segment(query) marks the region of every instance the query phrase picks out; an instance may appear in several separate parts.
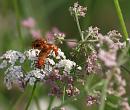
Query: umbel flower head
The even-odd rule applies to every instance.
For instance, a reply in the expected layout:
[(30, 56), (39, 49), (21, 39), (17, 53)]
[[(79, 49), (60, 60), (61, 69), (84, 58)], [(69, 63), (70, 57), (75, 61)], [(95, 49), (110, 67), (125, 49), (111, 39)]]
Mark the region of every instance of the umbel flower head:
[(24, 89), (24, 74), (21, 66), (11, 66), (5, 71), (5, 75), (4, 82), (5, 84), (8, 89), (11, 89), (13, 85), (17, 85), (18, 87), (22, 89), (23, 87)]
[(78, 4), (78, 2), (76, 2), (76, 4), (75, 2), (73, 6), (69, 8), (71, 15), (75, 15), (75, 14), (80, 17), (81, 15), (81, 17), (85, 17), (87, 9), (87, 7), (84, 7)]
[[(50, 80), (50, 78), (52, 79), (51, 82), (55, 83), (55, 85), (57, 80), (50, 77), (53, 75), (53, 74), (55, 70), (59, 71), (57, 75), (55, 77), (59, 76), (62, 77), (58, 80), (62, 81), (65, 78), (65, 76), (70, 83), (69, 78), (73, 74), (72, 70), (75, 69), (75, 71), (81, 68), (75, 62), (65, 58), (67, 57), (64, 55), (64, 51), (63, 53), (60, 48), (58, 48), (57, 53), (57, 55), (55, 55), (55, 53), (52, 49), (50, 52), (45, 60), (45, 61), (44, 65), (40, 68), (37, 68), (36, 64), (39, 59), (39, 55), (41, 50), (37, 49), (29, 49), (22, 53), (14, 50), (10, 50), (8, 51), (0, 57), (1, 62), (0, 65), (0, 69), (6, 68), (4, 69), (6, 69), (5, 73), (4, 82), (7, 88), (10, 89), (14, 86), (17, 86), (22, 89), (26, 87), (27, 84), (34, 85), (34, 83), (38, 81), (41, 82), (46, 82)], [(30, 70), (28, 71), (25, 70), (24, 65), (27, 61), (30, 63)], [(54, 85), (51, 84), (51, 87), (56, 89)], [(64, 80), (66, 82), (62, 84), (64, 85), (65, 83), (67, 84), (66, 80)], [(54, 89), (53, 90), (53, 94), (57, 92), (54, 92)]]
[(64, 40), (65, 36), (65, 33), (59, 31), (59, 29), (58, 29), (54, 27), (53, 29), (52, 27), (52, 31), (46, 33), (45, 37), (49, 43), (54, 44), (54, 43), (58, 43), (62, 44)]
[[(113, 67), (117, 66), (117, 54), (118, 50), (124, 47), (125, 47), (125, 43), (120, 41), (121, 36), (122, 38), (121, 34), (114, 30), (109, 32), (108, 33), (108, 34), (104, 36), (101, 34), (98, 35), (99, 43), (100, 47), (98, 55), (99, 59), (103, 61), (107, 67)], [(101, 47), (104, 45), (108, 48), (106, 49)]]

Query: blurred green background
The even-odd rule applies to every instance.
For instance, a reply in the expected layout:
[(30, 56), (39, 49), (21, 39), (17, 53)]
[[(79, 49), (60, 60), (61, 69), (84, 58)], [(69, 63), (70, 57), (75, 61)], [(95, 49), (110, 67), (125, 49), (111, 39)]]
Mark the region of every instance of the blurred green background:
[[(45, 32), (49, 31), (54, 27), (56, 27), (63, 32), (65, 32), (67, 36), (67, 38), (79, 38), (78, 32), (75, 21), (73, 19), (68, 10), (70, 6), (72, 6), (74, 2), (77, 2), (74, 0), (24, 0), (0, 0), (0, 48), (1, 46), (0, 51), (4, 51), (12, 48), (15, 49), (22, 48), (22, 46), (16, 44), (19, 44), (17, 40), (19, 39), (17, 25), (18, 22), (31, 16), (35, 19), (37, 23), (39, 28), (43, 31), (44, 36)], [(105, 33), (109, 31), (110, 30), (115, 29), (119, 30), (120, 33), (121, 31), (118, 19), (114, 5), (113, 0), (79, 0), (79, 3), (83, 5), (88, 7), (87, 15), (85, 18), (81, 18), (80, 21), (82, 25), (83, 30), (87, 29), (88, 26), (96, 26), (100, 28), (103, 33)], [(119, 0), (125, 21), (125, 22), (127, 26), (128, 32), (130, 32), (130, 23), (129, 18), (130, 20), (130, 14), (129, 12), (130, 8), (129, 3), (130, 5), (129, 0)], [(26, 36), (22, 34), (26, 42), (24, 43), (28, 46), (30, 45), (28, 45), (31, 40), (30, 41), (30, 36)], [(5, 43), (9, 42), (8, 43), (8, 44)]]
[[(57, 27), (60, 31), (65, 33), (66, 34), (66, 38), (73, 38), (80, 39), (76, 24), (69, 12), (69, 7), (73, 5), (74, 2), (77, 2), (76, 0), (0, 0), (0, 54), (4, 53), (7, 50), (13, 49), (14, 50), (27, 50), (25, 49), (31, 48), (31, 44), (32, 40), (31, 36), (20, 27), (19, 26), (21, 21), (29, 17), (33, 17), (35, 19), (37, 23), (37, 27), (41, 29), (44, 37), (46, 32), (51, 30), (53, 27)], [(115, 29), (122, 33), (119, 22), (114, 5), (114, 0), (80, 0), (78, 1), (82, 6), (87, 6), (88, 10), (87, 11), (86, 17), (80, 19), (82, 29), (85, 30), (90, 26), (96, 26), (101, 29), (99, 30), (104, 34), (109, 31)], [(4, 107), (10, 109), (12, 106), (22, 93), (22, 92), (17, 89), (18, 88), (9, 91), (6, 89), (3, 83), (3, 74), (1, 70), (0, 73), (0, 110), (4, 110)], [(119, 0), (122, 11), (127, 28), (128, 32), (129, 34), (130, 32), (130, 1), (128, 0)], [(48, 90), (44, 90), (44, 86), (40, 85), (37, 91), (38, 93), (38, 97), (43, 97), (47, 95)], [(19, 36), (19, 28), (21, 31), (23, 41), (21, 43), (21, 40)], [(79, 103), (77, 106), (78, 110), (84, 110)], [(63, 46), (64, 51), (68, 51)], [(25, 96), (27, 95), (25, 92)]]

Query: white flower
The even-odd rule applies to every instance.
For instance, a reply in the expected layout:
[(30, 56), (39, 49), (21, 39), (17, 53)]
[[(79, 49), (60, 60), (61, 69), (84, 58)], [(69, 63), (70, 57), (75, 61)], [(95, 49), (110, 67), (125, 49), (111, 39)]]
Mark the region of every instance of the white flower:
[[(11, 89), (13, 85), (17, 85), (18, 87), (23, 88), (29, 83), (30, 85), (34, 85), (36, 81), (43, 81), (46, 75), (47, 75), (51, 74), (54, 69), (56, 68), (62, 71), (63, 73), (66, 72), (70, 73), (71, 70), (76, 67), (77, 69), (81, 70), (81, 67), (76, 65), (76, 63), (68, 59), (65, 58), (67, 57), (63, 54), (65, 53), (60, 50), (62, 49), (58, 49), (58, 55), (56, 56), (54, 51), (51, 51), (50, 53), (45, 60), (45, 65), (44, 63), (43, 68), (39, 69), (36, 66), (36, 65), (39, 55), (40, 50), (36, 49), (31, 49), (29, 50), (24, 52), (24, 54), (23, 54), (20, 52), (15, 51), (11, 50), (6, 52), (1, 58), (0, 56), (0, 60), (2, 60), (2, 63), (0, 65), (0, 69), (1, 69), (8, 66), (7, 65), (8, 63), (11, 64), (10, 67), (9, 66), (5, 72), (5, 75), (4, 82), (9, 90), (10, 89)], [(31, 60), (31, 70), (25, 74), (23, 74), (23, 70), (21, 66), (13, 66), (17, 64), (18, 63), (15, 63), (18, 59), (20, 63), (24, 63), (25, 58), (27, 60)]]
[(21, 88), (23, 88), (23, 76), (24, 78), (23, 72), (21, 66), (10, 66), (5, 72), (4, 83), (5, 83), (7, 88), (10, 89), (12, 88), (12, 85), (16, 85)]
[(49, 73), (53, 70), (53, 66), (55, 66), (55, 63), (53, 59), (47, 58), (45, 62), (44, 68), (44, 72), (45, 70), (48, 74)]
[(29, 60), (37, 60), (37, 58), (39, 54), (40, 50), (36, 49), (31, 49), (29, 50), (24, 52), (24, 53), (27, 57)]
[(54, 51), (51, 51), (49, 55), (50, 56), (51, 56), (57, 59), (66, 59), (66, 55), (65, 57), (64, 52), (60, 51), (62, 50), (58, 48), (58, 55), (56, 56)]
[(46, 73), (51, 73), (53, 69), (52, 65), (46, 63), (44, 66), (44, 71), (48, 72)]
[(35, 75), (33, 76), (39, 79), (43, 79), (45, 76), (45, 72), (44, 71), (40, 69), (35, 69), (37, 70), (33, 70), (32, 73)]
[(34, 77), (30, 77), (29, 82), (29, 84), (33, 86), (36, 81), (36, 78)]
[(76, 63), (70, 60), (66, 59), (62, 60), (56, 65), (56, 67), (61, 68), (63, 67), (65, 69), (63, 70), (69, 73), (70, 73), (70, 70), (77, 65), (76, 64)]
[(7, 62), (8, 61), (4, 60), (3, 61), (0, 65), (0, 69), (7, 67)]
[(0, 57), (0, 59), (3, 59), (8, 61), (8, 63), (9, 63), (13, 65), (14, 65), (17, 60), (19, 60), (20, 63), (23, 63), (25, 59), (24, 53), (23, 55), (21, 52), (20, 52), (12, 50), (7, 51), (5, 54), (2, 54), (4, 55)]
[(45, 71), (41, 69), (34, 69), (36, 70), (31, 70), (31, 71), (26, 74), (28, 75), (26, 75), (24, 80), (26, 81), (24, 82), (29, 82), (30, 85), (33, 85), (34, 84), (36, 80), (43, 80), (45, 76)]
[(46, 63), (48, 63), (52, 65), (55, 65), (55, 63), (53, 59), (47, 58), (46, 61)]
[(80, 66), (77, 67), (78, 70), (82, 70), (82, 67)]
[(56, 59), (66, 59), (66, 55), (65, 57), (64, 52), (61, 51), (61, 49), (58, 49), (58, 56), (56, 56)]

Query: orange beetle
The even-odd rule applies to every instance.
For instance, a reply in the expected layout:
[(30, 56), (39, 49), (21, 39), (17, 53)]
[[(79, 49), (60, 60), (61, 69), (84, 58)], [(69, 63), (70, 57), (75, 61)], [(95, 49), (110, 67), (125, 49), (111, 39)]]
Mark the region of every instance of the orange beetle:
[(32, 43), (32, 48), (40, 50), (39, 57), (38, 55), (38, 60), (36, 64), (37, 69), (38, 68), (42, 68), (43, 65), (44, 67), (45, 60), (48, 56), (51, 50), (53, 50), (54, 51), (56, 56), (58, 55), (58, 47), (56, 45), (47, 43), (47, 41), (43, 39), (38, 39), (33, 42)]

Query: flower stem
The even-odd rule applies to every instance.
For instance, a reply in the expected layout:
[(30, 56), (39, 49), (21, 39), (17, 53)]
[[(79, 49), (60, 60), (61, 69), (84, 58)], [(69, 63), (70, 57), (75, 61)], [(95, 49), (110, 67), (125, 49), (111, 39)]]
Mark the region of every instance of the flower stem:
[(37, 110), (41, 110), (38, 98), (35, 96), (34, 98), (37, 108)]
[(119, 1), (118, 0), (114, 0), (114, 2), (117, 13), (120, 23), (122, 30), (122, 31), (124, 35), (124, 38), (127, 42), (128, 37), (128, 33), (126, 27), (123, 17), (119, 3)]
[(36, 87), (36, 83), (37, 84), (36, 82), (33, 87), (31, 95), (27, 104), (25, 110), (28, 110), (30, 103), (31, 105), (32, 98), (33, 98)]
[(62, 103), (64, 103), (65, 99), (65, 91), (66, 87), (64, 85), (63, 92)]
[(76, 101), (80, 100), (85, 97), (86, 93), (86, 91), (83, 91), (79, 94), (82, 94), (76, 97), (77, 99), (78, 100), (73, 100), (76, 98), (72, 97), (71, 97), (64, 101), (64, 103), (61, 103), (58, 107), (57, 105), (56, 110), (57, 110), (66, 105), (72, 102), (76, 102)]
[(104, 110), (105, 106), (105, 100), (107, 96), (107, 88), (112, 76), (112, 73), (109, 73), (109, 76), (106, 77), (108, 78), (104, 81), (104, 85), (102, 89), (101, 99), (101, 103), (99, 107), (99, 110)]
[(54, 97), (50, 97), (49, 106), (48, 104), (48, 109), (46, 110), (51, 110), (51, 107), (54, 100)]
[(19, 37), (21, 41), (22, 43), (23, 41), (21, 29), (20, 22), (20, 16), (18, 4), (18, 0), (13, 0), (13, 3), (16, 16), (16, 25)]
[(84, 38), (83, 33), (81, 29), (79, 21), (78, 16), (75, 11), (75, 17), (77, 26), (81, 37), (81, 40), (84, 41)]

